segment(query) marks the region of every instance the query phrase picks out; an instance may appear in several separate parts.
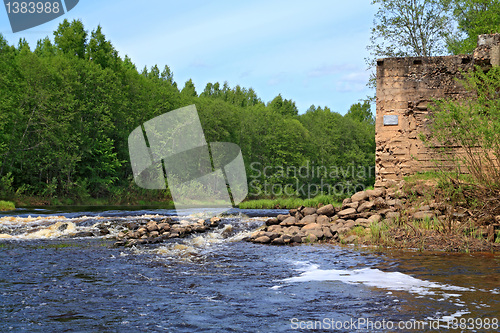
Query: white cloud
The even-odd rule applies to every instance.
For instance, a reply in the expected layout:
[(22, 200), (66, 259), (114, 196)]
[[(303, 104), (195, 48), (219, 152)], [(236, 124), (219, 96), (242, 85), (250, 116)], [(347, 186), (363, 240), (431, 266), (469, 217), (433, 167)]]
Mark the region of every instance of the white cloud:
[(340, 92), (360, 92), (369, 90), (366, 86), (369, 78), (369, 72), (365, 70), (359, 70), (361, 71), (352, 72), (343, 76), (340, 80), (337, 81), (336, 86), (336, 90)]

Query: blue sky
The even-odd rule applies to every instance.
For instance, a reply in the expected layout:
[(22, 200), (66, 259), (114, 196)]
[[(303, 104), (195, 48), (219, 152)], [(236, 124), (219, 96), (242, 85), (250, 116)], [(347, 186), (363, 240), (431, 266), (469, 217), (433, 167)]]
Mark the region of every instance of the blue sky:
[(111, 41), (122, 57), (127, 54), (139, 69), (156, 64), (162, 69), (166, 63), (174, 73), (174, 79), (180, 88), (191, 77), (199, 94), (208, 82), (227, 82), (232, 86), (252, 87), (263, 101), (268, 102), (280, 93), (285, 98), (294, 100), (302, 114), (310, 105), (327, 106), (343, 115), (351, 105), (375, 92), (365, 86), (369, 75), (364, 60), (368, 54), (365, 48), (369, 41), (370, 30), (376, 9), (369, 0), (333, 1), (271, 1), (189, 1), (149, 0), (145, 1), (129, 0), (80, 0), (79, 4), (65, 15), (45, 24), (17, 33), (12, 33), (5, 10), (0, 9), (0, 31), (11, 44), (17, 44), (19, 38), (25, 38), (34, 49), (37, 40), (48, 36), (52, 38), (52, 33), (63, 19), (81, 19), (89, 33), (100, 24), (107, 39)]

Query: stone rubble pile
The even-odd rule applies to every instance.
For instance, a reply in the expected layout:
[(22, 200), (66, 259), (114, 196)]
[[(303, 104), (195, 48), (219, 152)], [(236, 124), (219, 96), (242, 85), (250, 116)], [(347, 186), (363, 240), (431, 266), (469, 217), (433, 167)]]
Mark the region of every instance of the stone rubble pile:
[(280, 245), (284, 244), (305, 243), (327, 240), (339, 241), (341, 235), (357, 226), (368, 228), (371, 223), (379, 221), (383, 218), (397, 218), (399, 213), (396, 211), (403, 205), (400, 199), (394, 199), (395, 192), (382, 189), (377, 189), (359, 192), (344, 200), (341, 207), (335, 207), (331, 204), (319, 208), (303, 207), (293, 209), (286, 215), (279, 215), (266, 221), (266, 226), (252, 234), (248, 240), (255, 243)]
[(128, 231), (123, 231), (118, 234), (115, 246), (131, 246), (141, 244), (152, 244), (159, 243), (171, 238), (182, 238), (194, 233), (202, 233), (212, 229), (218, 226), (221, 220), (219, 217), (213, 217), (209, 220), (200, 219), (190, 220), (183, 220), (179, 221), (171, 218), (166, 218), (160, 221), (153, 220), (142, 222), (131, 222), (126, 225)]
[[(471, 212), (464, 208), (454, 207), (447, 203), (428, 200), (428, 204), (411, 207), (405, 207), (407, 197), (403, 182), (398, 186), (361, 191), (344, 200), (341, 207), (335, 207), (331, 204), (318, 208), (302, 207), (291, 209), (287, 215), (280, 215), (276, 218), (267, 219), (265, 226), (251, 235), (247, 240), (254, 243), (280, 245), (305, 243), (321, 241), (342, 241), (349, 244), (357, 237), (353, 235), (346, 238), (342, 237), (355, 227), (369, 228), (372, 223), (377, 223), (383, 219), (389, 222), (397, 222), (402, 219), (414, 221), (431, 221), (435, 219), (456, 225), (474, 218)], [(496, 233), (500, 230), (500, 217), (487, 216), (478, 218), (475, 222), (479, 229), (489, 241), (494, 241)], [(416, 197), (424, 197), (424, 191), (419, 188), (415, 188), (413, 192)]]

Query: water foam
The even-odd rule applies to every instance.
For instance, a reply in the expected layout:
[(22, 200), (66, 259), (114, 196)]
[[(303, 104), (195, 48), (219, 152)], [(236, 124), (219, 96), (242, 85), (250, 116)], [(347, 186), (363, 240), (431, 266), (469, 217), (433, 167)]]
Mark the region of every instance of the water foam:
[(72, 218), (61, 216), (16, 217), (12, 216), (7, 216), (0, 218), (0, 239), (12, 239), (16, 240), (31, 239), (47, 239), (71, 236), (75, 235), (79, 232), (85, 231), (98, 233), (98, 224), (104, 224), (110, 233), (106, 237), (116, 236), (123, 228), (119, 224), (129, 221), (149, 219), (160, 219), (168, 216), (148, 214), (144, 214), (140, 216), (108, 217), (98, 216), (83, 216)]
[[(349, 270), (340, 270), (336, 269), (326, 270), (319, 269), (319, 265), (309, 264), (298, 270), (303, 272), (298, 276), (280, 280), (287, 283), (320, 281), (338, 281), (350, 284), (361, 284), (366, 286), (395, 291), (404, 291), (423, 296), (440, 294), (443, 297), (447, 298), (454, 297), (452, 298), (460, 297), (460, 294), (445, 293), (444, 291), (458, 291), (462, 292), (469, 291), (474, 291), (474, 289), (438, 283), (419, 279), (400, 272), (385, 272), (378, 269), (368, 268)], [(304, 262), (297, 262), (297, 264), (304, 266)]]

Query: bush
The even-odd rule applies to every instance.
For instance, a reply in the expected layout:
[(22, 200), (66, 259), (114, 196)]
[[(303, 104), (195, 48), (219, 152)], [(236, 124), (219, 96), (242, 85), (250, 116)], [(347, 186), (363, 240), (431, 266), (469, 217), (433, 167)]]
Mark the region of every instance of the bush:
[[(433, 109), (431, 131), (430, 136), (425, 139), (430, 146), (441, 147), (441, 151), (452, 163), (456, 176), (454, 180), (458, 183), (464, 183), (459, 174), (468, 173), (471, 182), (476, 188), (485, 189), (495, 192), (500, 189), (500, 67), (495, 67), (486, 72), (477, 67), (475, 71), (466, 74), (462, 83), (470, 94), (471, 98), (459, 101), (450, 99), (437, 101)], [(464, 154), (456, 154), (456, 146), (460, 146)]]
[(15, 206), (13, 202), (7, 201), (0, 201), (0, 211), (2, 211), (15, 210)]

